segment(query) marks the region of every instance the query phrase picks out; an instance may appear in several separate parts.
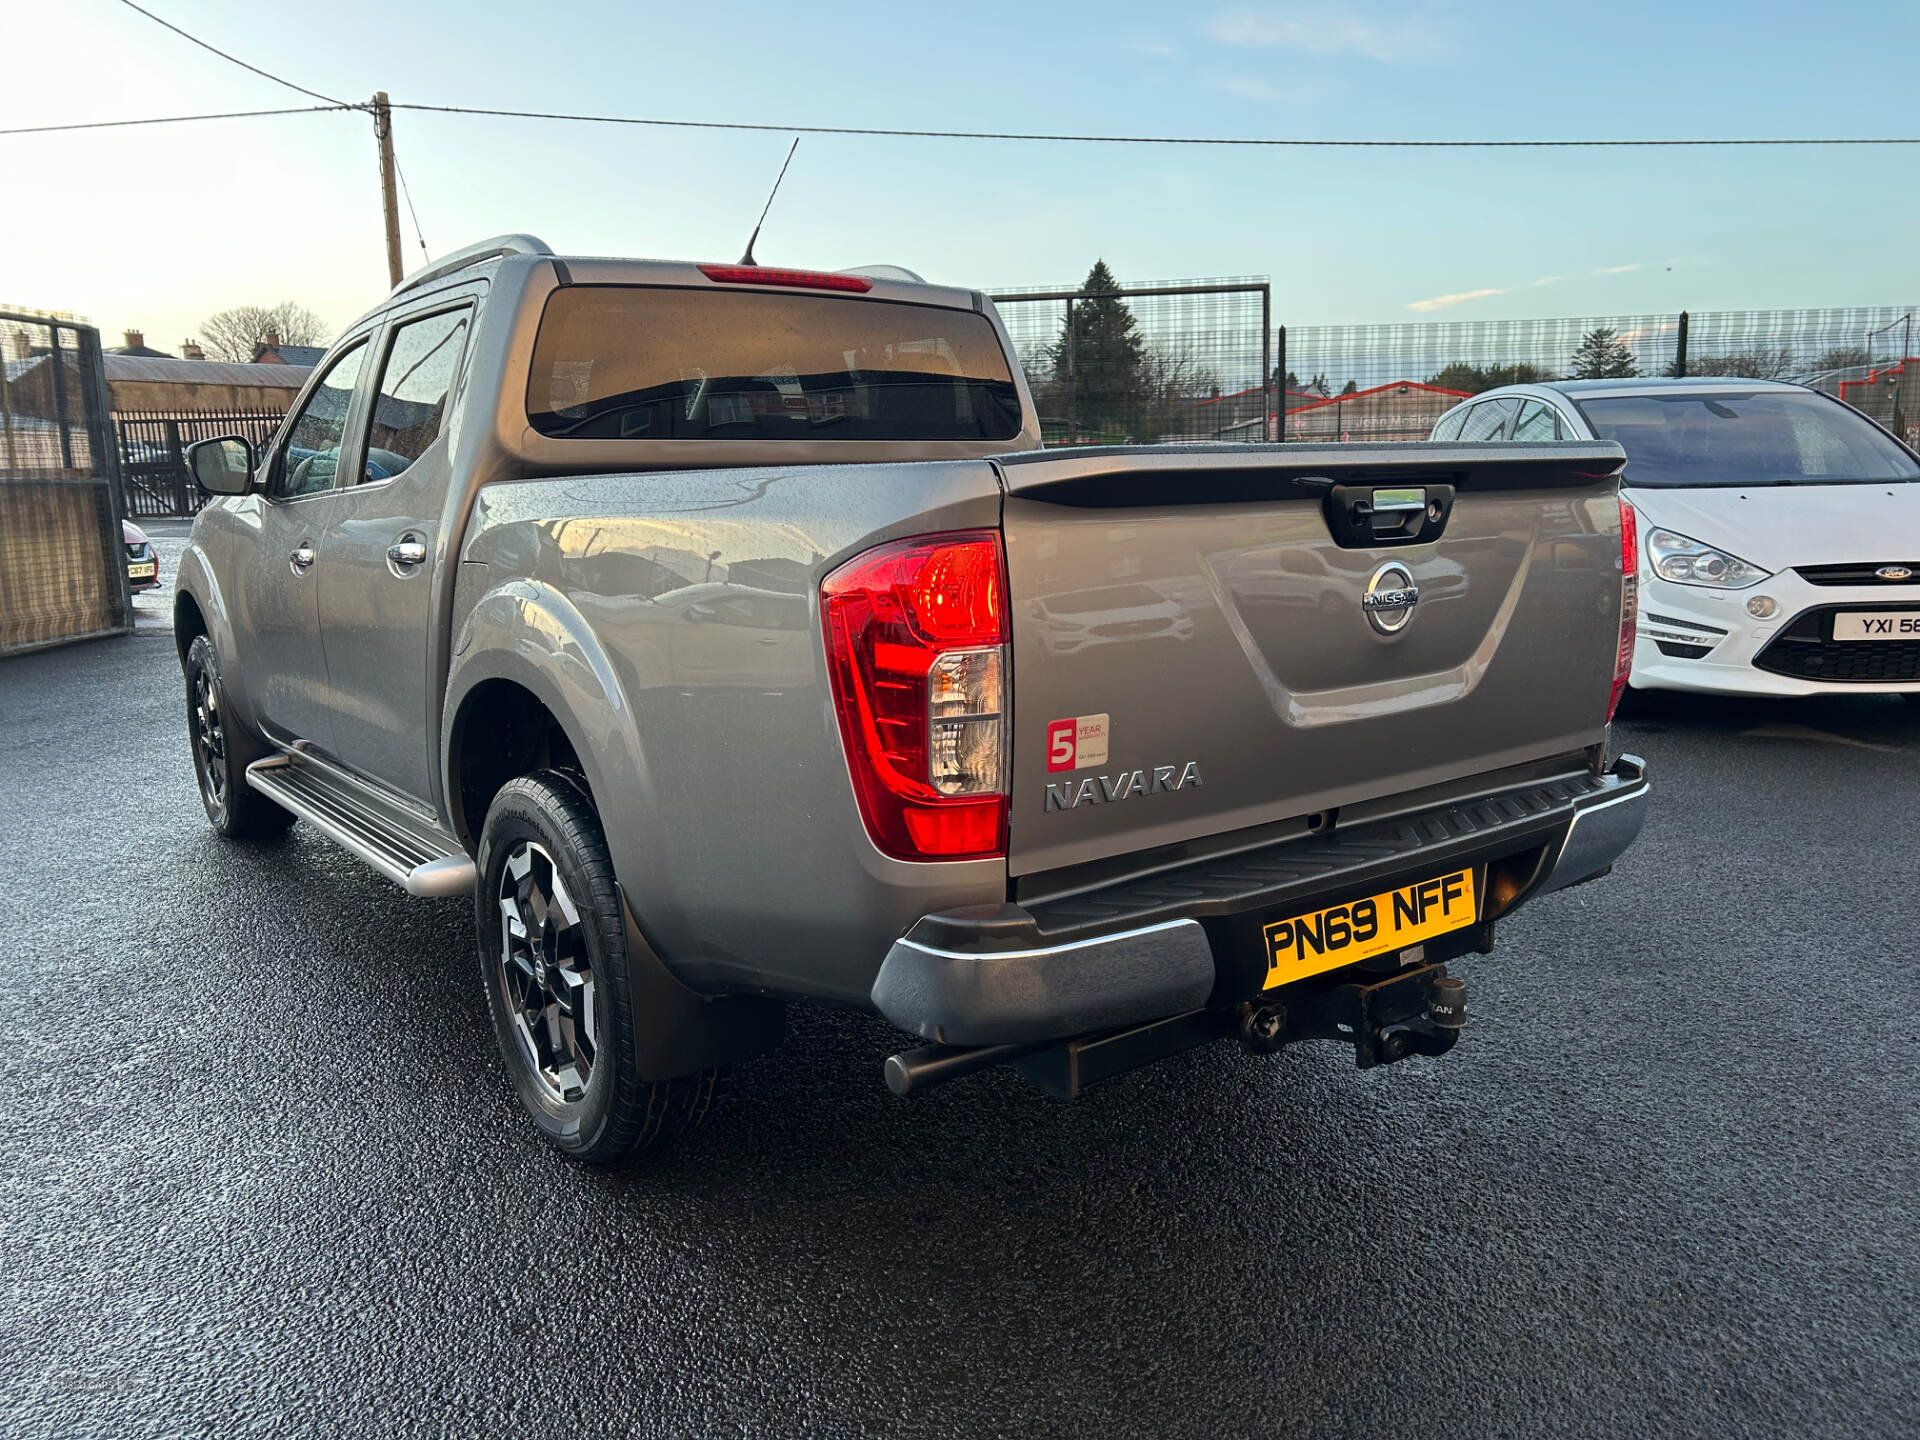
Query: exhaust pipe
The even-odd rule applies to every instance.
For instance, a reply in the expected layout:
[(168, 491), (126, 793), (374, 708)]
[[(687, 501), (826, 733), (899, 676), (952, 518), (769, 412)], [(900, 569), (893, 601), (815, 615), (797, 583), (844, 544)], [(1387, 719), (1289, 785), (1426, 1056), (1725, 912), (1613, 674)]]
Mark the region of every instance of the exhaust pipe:
[(897, 1097), (918, 1094), (933, 1087), (1030, 1054), (1060, 1043), (1057, 1039), (1034, 1043), (970, 1047), (933, 1044), (896, 1054), (885, 1060), (884, 1072), (887, 1086)]

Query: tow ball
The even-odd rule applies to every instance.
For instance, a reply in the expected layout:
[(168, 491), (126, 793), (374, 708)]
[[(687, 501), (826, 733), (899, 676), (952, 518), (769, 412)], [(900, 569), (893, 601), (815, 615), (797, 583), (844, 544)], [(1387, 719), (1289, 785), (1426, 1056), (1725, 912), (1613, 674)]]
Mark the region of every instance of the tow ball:
[(1354, 1046), (1357, 1066), (1363, 1069), (1417, 1055), (1439, 1055), (1452, 1048), (1467, 1021), (1465, 984), (1436, 964), (1375, 979), (1307, 987), (1285, 997), (1244, 1002), (1240, 1007), (1239, 1037), (1246, 1051), (1259, 1054), (1275, 1053), (1291, 1042), (1328, 1038)]

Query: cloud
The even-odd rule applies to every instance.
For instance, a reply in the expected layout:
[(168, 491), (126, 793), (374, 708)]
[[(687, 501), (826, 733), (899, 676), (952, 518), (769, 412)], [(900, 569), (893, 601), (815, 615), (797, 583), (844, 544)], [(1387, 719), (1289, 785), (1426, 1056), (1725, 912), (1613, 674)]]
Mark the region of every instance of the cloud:
[(1464, 292), (1458, 292), (1410, 302), (1407, 308), (1414, 311), (1425, 312), (1443, 309), (1478, 300), (1508, 293), (1507, 288), (1485, 288)]
[(1324, 55), (1351, 53), (1385, 63), (1421, 63), (1450, 59), (1456, 51), (1454, 43), (1422, 18), (1411, 16), (1384, 16), (1372, 20), (1325, 11), (1303, 14), (1296, 9), (1238, 4), (1223, 10), (1202, 24), (1203, 32), (1220, 44), (1243, 49), (1289, 49)]
[(1152, 58), (1169, 58), (1177, 56), (1180, 52), (1178, 47), (1168, 42), (1160, 40), (1136, 40), (1128, 43), (1126, 48), (1136, 54)]
[(1594, 269), (1591, 273), (1598, 276), (1628, 273), (1645, 267), (1645, 261)]
[(1556, 275), (1540, 278), (1530, 282), (1528, 288), (1538, 288), (1561, 282), (1565, 277)]
[(1287, 97), (1282, 91), (1255, 77), (1243, 75), (1231, 75), (1219, 80), (1218, 85), (1221, 90), (1247, 100), (1266, 102), (1277, 101)]

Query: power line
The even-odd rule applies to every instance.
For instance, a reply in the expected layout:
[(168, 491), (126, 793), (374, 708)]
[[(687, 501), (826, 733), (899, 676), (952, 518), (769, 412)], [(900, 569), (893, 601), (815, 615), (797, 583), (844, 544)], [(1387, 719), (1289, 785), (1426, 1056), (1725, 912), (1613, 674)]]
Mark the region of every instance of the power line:
[[(1459, 140), (1145, 136), (1027, 132), (980, 132), (683, 120), (392, 102), (391, 110), (657, 127), (730, 131), (854, 135), (898, 138), (1235, 147), (1419, 149), (1603, 148), (1916, 146), (1920, 137), (1760, 137), (1604, 139), (1493, 139)], [(316, 106), (0, 128), (1, 136), (217, 120), (369, 109), (366, 103), (334, 102)]]
[(1488, 148), (1614, 148), (1641, 147), (1920, 145), (1920, 137), (1782, 137), (1724, 138), (1424, 140), (1158, 136), (1028, 132), (986, 132), (684, 120), (393, 102), (391, 109), (454, 114), (644, 126), (739, 131), (852, 135), (902, 138), (1235, 147), (1463, 149)]
[(341, 103), (314, 106), (184, 115), (133, 119), (0, 128), (0, 135), (15, 135), (90, 130), (246, 118), (361, 110), (364, 106)]
[(414, 204), (404, 175), (404, 171), (395, 157), (395, 167), (402, 194), (405, 199), (409, 215), (416, 229), (416, 238), (425, 257), (431, 259), (421, 231)]
[(243, 60), (205, 41), (147, 10), (132, 0), (120, 0), (126, 6), (197, 46), (261, 77), (314, 99), (322, 100), (340, 108), (361, 108), (301, 86)]

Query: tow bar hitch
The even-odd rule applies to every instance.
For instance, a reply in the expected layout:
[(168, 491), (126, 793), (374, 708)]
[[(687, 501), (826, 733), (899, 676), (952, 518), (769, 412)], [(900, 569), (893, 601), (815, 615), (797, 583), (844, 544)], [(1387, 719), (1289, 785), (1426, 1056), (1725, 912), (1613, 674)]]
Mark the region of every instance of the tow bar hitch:
[(1328, 1039), (1353, 1044), (1360, 1069), (1388, 1063), (1416, 1054), (1440, 1055), (1452, 1047), (1466, 1021), (1464, 983), (1434, 964), (1366, 981), (1341, 984), (1302, 982), (1271, 998), (1191, 1012), (1133, 1026), (1064, 1040), (989, 1046), (926, 1045), (894, 1055), (885, 1062), (885, 1082), (896, 1095), (918, 1094), (980, 1070), (1015, 1063), (1037, 1087), (1062, 1099), (1074, 1099), (1092, 1083), (1236, 1033), (1246, 1050), (1270, 1054), (1297, 1040)]
[(1363, 1069), (1400, 1060), (1414, 1054), (1438, 1056), (1453, 1047), (1466, 1021), (1465, 982), (1447, 974), (1444, 966), (1436, 964), (1370, 981), (1331, 985), (1287, 997), (1246, 1002), (1241, 1006), (1240, 1037), (1245, 1048), (1254, 1053), (1272, 1053), (1295, 1041), (1326, 1038), (1353, 1045), (1358, 1067)]

